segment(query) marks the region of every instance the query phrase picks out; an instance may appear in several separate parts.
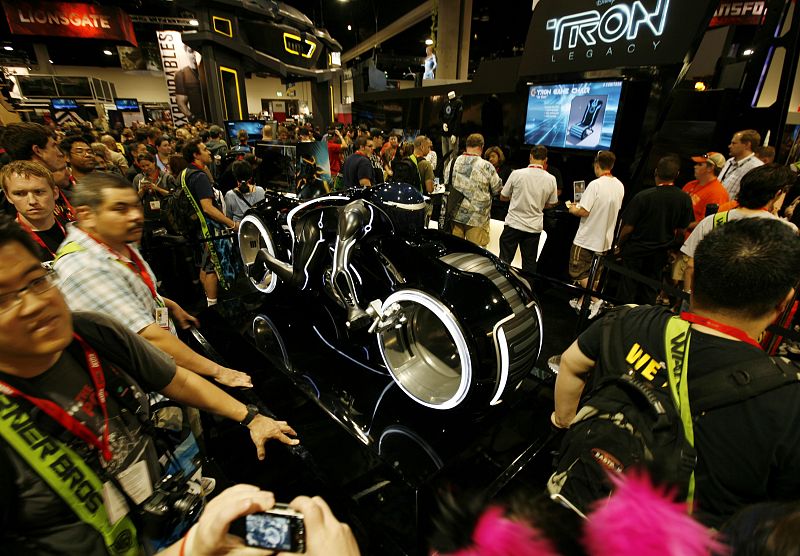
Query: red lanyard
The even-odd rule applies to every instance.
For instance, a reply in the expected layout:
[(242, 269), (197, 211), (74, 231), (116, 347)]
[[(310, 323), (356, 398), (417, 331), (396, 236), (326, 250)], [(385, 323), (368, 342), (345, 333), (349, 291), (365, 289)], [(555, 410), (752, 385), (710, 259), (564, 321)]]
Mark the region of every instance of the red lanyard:
[(711, 319), (687, 312), (682, 312), (680, 316), (683, 320), (695, 324), (708, 327), (747, 343), (761, 349), (763, 349), (759, 343), (742, 330), (738, 328), (715, 321)]
[(111, 461), (112, 455), (110, 448), (109, 431), (109, 420), (106, 400), (105, 379), (102, 366), (96, 352), (77, 334), (73, 334), (74, 339), (79, 343), (84, 352), (88, 369), (95, 387), (96, 396), (104, 418), (102, 430), (102, 438), (100, 438), (85, 425), (64, 410), (61, 406), (49, 400), (28, 395), (0, 380), (0, 391), (11, 396), (24, 398), (52, 418), (70, 432), (82, 440), (99, 450), (105, 461)]
[[(48, 252), (55, 258), (56, 254), (46, 245), (37, 232), (32, 229), (26, 222), (22, 220), (20, 214), (17, 214), (17, 221), (22, 228), (31, 235), (34, 240), (43, 248)], [(55, 221), (65, 238), (66, 237), (66, 233), (64, 228), (56, 217)]]
[(84, 231), (90, 237), (107, 250), (116, 260), (124, 265), (141, 278), (150, 291), (154, 299), (158, 302), (158, 295), (155, 284), (144, 263), (135, 253), (130, 247), (128, 247), (129, 257), (132, 262), (127, 262), (120, 258), (119, 254), (101, 239), (89, 233)]

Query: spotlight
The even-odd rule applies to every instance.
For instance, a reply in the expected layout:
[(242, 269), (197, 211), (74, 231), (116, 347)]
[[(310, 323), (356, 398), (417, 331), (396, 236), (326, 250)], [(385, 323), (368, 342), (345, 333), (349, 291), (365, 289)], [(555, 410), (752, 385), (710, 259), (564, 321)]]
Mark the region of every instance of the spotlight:
[(199, 21), (196, 19), (190, 19), (189, 22), (190, 25), (193, 26), (199, 26)]
[(55, 64), (54, 63), (52, 59), (50, 59), (47, 61), (51, 64)]
[(12, 46), (6, 45), (2, 48), (7, 51), (12, 51), (14, 50)]
[(743, 55), (746, 56), (750, 56), (754, 54), (754, 50), (752, 49), (746, 49), (743, 51)]
[(347, 26), (347, 30), (350, 31), (352, 31), (352, 27), (349, 23)]
[(707, 87), (705, 83), (702, 81), (696, 81), (694, 85), (694, 89), (697, 91), (705, 91)]
[(104, 54), (108, 56), (112, 56), (113, 55), (112, 51), (105, 49), (107, 50), (103, 50), (103, 54)]
[(429, 46), (433, 45), (433, 40), (429, 38), (425, 40), (425, 44)]

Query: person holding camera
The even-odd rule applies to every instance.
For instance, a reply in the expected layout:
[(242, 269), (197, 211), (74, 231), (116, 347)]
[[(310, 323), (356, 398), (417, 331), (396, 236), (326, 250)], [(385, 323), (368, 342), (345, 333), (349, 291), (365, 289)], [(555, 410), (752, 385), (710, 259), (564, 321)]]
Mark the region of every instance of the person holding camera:
[[(182, 554), (194, 556), (220, 556), (274, 554), (272, 550), (260, 550), (249, 546), (243, 538), (230, 534), (231, 527), (237, 519), (259, 512), (268, 512), (276, 505), (272, 492), (263, 491), (252, 485), (239, 484), (224, 491), (210, 501), (197, 523), (186, 534), (181, 541), (160, 552), (158, 556), (170, 556)], [(319, 497), (296, 497), (288, 507), (302, 515), (305, 533), (304, 538), (306, 556), (359, 556), (360, 552), (352, 531), (346, 523), (339, 522), (325, 501)]]
[(0, 218), (0, 258), (6, 262), (0, 268), (0, 552), (4, 554), (62, 554), (135, 556), (143, 544), (153, 545), (154, 538), (142, 525), (159, 500), (168, 502), (171, 521), (190, 522), (198, 510), (197, 495), (179, 477), (186, 468), (173, 444), (153, 422), (147, 392), (159, 392), (172, 400), (234, 420), (248, 429), (260, 459), (264, 459), (266, 442), (272, 438), (289, 445), (299, 444), (289, 424), (260, 415), (258, 407), (241, 403), (201, 377), (176, 364), (174, 360), (112, 318), (97, 313), (71, 312), (56, 284), (55, 272), (40, 264), (36, 243), (11, 218)]

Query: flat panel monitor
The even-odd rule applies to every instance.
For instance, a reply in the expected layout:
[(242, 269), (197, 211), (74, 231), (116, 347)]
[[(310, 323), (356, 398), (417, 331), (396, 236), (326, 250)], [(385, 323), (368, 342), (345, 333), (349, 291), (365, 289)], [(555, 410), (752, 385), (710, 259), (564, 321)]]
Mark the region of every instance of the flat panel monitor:
[(618, 113), (623, 84), (621, 80), (599, 81), (530, 86), (529, 93), (525, 129), (525, 144), (530, 145), (540, 144), (550, 147), (573, 149), (596, 150), (610, 149)]
[(122, 111), (131, 111), (138, 112), (140, 108), (139, 104), (137, 99), (129, 98), (117, 98), (114, 100), (117, 110)]
[(51, 98), (51, 104), (52, 108), (56, 110), (74, 110), (79, 108), (78, 102), (74, 99), (66, 98)]
[(237, 145), (239, 142), (237, 136), (239, 130), (244, 129), (247, 131), (249, 136), (248, 143), (253, 145), (262, 139), (262, 130), (266, 123), (264, 120), (234, 120), (234, 121), (225, 121), (225, 127), (231, 146)]

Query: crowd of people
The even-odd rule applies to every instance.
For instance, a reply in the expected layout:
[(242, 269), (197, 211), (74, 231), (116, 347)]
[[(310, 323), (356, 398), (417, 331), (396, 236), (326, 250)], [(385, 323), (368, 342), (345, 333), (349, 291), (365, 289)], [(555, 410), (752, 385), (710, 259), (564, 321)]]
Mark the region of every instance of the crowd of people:
[[(179, 339), (178, 329), (199, 325), (195, 316), (161, 292), (145, 248), (165, 222), (165, 207), (183, 193), (195, 212), (202, 237), (197, 243), (196, 264), (208, 307), (216, 304), (233, 256), (215, 247), (216, 238), (234, 233), (247, 210), (266, 196), (254, 179), (258, 162), (244, 130), (230, 146), (221, 127), (201, 123), (176, 129), (163, 122), (115, 130), (19, 123), (5, 126), (0, 136), (3, 215), (0, 221), (0, 459), (0, 546), (12, 553), (136, 554), (141, 546), (167, 554), (232, 554), (244, 543), (227, 532), (233, 519), (274, 506), (273, 494), (242, 484), (213, 497), (200, 516), (188, 516), (156, 537), (142, 526), (142, 507), (157, 494), (166, 471), (185, 482), (187, 491), (206, 494), (213, 488), (199, 470), (175, 459), (179, 446), (165, 447), (150, 417), (151, 403), (166, 400), (225, 417), (246, 427), (260, 460), (270, 439), (293, 447), (300, 441), (290, 423), (263, 415), (259, 407), (242, 403), (218, 386), (252, 388), (252, 377), (203, 357)], [(693, 157), (695, 179), (679, 189), (675, 184), (682, 162), (677, 156), (663, 156), (654, 167), (655, 186), (633, 196), (622, 211), (625, 186), (613, 173), (617, 157), (610, 151), (598, 151), (592, 162), (595, 178), (566, 209), (579, 223), (569, 256), (569, 276), (588, 293), (592, 260), (616, 252), (625, 270), (615, 297), (641, 306), (619, 315), (615, 330), (624, 360), (610, 359), (604, 345), (611, 314), (592, 325), (560, 357), (552, 425), (563, 430), (586, 417), (585, 400), (610, 376), (625, 372), (657, 389), (670, 390), (673, 366), (647, 363), (666, 361), (674, 350), (664, 342), (665, 330), (680, 319), (687, 341), (682, 373), (690, 386), (751, 369), (773, 368), (756, 340), (794, 298), (800, 262), (800, 240), (795, 222), (800, 191), (790, 170), (774, 163), (774, 150), (761, 147), (758, 132), (743, 129), (732, 136), (729, 159), (714, 151)], [(488, 245), (493, 202), (507, 203), (499, 257), (509, 264), (519, 248), (524, 272), (535, 274), (545, 210), (559, 204), (560, 174), (548, 165), (548, 148), (534, 145), (526, 168), (511, 169), (501, 148), (485, 145), (482, 134), (467, 135), (462, 149), (441, 162), (428, 136), (405, 137), (361, 126), (317, 129), (310, 125), (264, 127), (262, 142), (273, 143), (321, 141), (327, 144), (334, 187), (368, 187), (388, 181), (406, 182), (425, 194), (436, 193), (440, 175), (448, 193), (439, 227), (480, 247)], [(697, 459), (693, 475), (695, 513), (692, 519), (662, 491), (641, 487), (623, 511), (659, 498), (675, 521), (695, 531), (694, 545), (670, 554), (707, 554), (727, 544), (753, 542), (741, 529), (754, 526), (765, 540), (796, 510), (790, 502), (799, 498), (798, 382), (785, 373), (767, 389), (755, 386), (725, 406), (695, 416), (690, 428)], [(520, 547), (539, 543), (540, 554), (601, 554), (597, 539), (637, 535), (635, 527), (613, 531), (599, 509), (576, 527), (595, 539), (582, 544), (567, 539), (549, 517), (565, 509), (546, 498), (535, 512), (481, 506), (454, 535), (445, 519), (433, 544), (439, 554), (517, 554)], [(289, 505), (305, 516), (308, 554), (358, 555), (354, 536), (321, 499), (300, 497)], [(664, 278), (690, 294), (689, 311), (678, 314), (656, 304)], [(576, 310), (587, 305), (593, 319), (605, 304), (596, 293), (569, 301)], [(185, 451), (201, 433), (194, 412), (185, 411)], [(716, 537), (697, 523), (725, 531)], [(630, 554), (648, 554), (643, 544)], [(217, 187), (228, 178), (231, 188)]]

